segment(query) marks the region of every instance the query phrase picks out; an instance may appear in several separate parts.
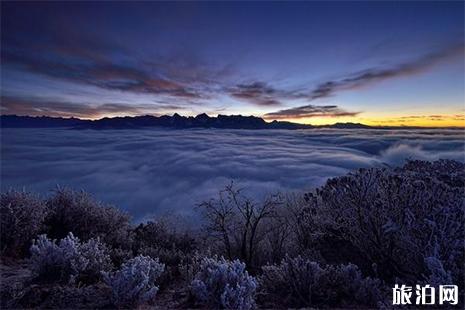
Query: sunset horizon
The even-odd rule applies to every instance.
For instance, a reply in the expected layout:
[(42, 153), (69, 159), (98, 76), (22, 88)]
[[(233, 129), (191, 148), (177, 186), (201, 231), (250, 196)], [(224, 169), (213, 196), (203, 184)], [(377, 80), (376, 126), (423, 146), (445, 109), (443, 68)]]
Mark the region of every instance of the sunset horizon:
[(96, 121), (107, 118), (117, 118), (132, 117), (132, 118), (148, 116), (158, 117), (163, 116), (172, 116), (177, 114), (183, 117), (195, 117), (199, 115), (205, 114), (211, 117), (218, 117), (219, 115), (234, 116), (242, 116), (247, 117), (251, 116), (261, 118), (268, 123), (276, 121), (292, 122), (298, 124), (316, 126), (334, 125), (340, 123), (352, 123), (361, 124), (373, 127), (398, 127), (449, 128), (465, 128), (464, 118), (460, 115), (444, 116), (446, 115), (428, 115), (406, 116), (401, 116), (393, 118), (383, 119), (349, 118), (342, 117), (336, 118), (299, 118), (295, 119), (291, 118), (270, 118), (265, 115), (229, 114), (221, 114), (223, 113), (213, 114), (201, 113), (194, 115), (182, 114), (175, 112), (171, 114), (167, 113), (163, 114), (115, 114), (83, 117), (70, 115), (42, 114), (0, 114), (6, 116), (50, 117), (53, 118), (59, 118), (70, 119), (74, 118), (84, 120)]
[[(162, 3), (152, 2), (142, 6), (125, 2), (64, 4), (59, 2), (43, 4), (6, 2), (2, 6), (2, 28), (10, 31), (3, 31), (1, 51), (2, 65), (1, 114), (60, 116), (95, 119), (116, 116), (178, 114), (192, 116), (202, 113), (254, 115), (269, 120), (280, 120), (319, 125), (340, 122), (352, 122), (381, 126), (414, 126), (437, 127), (464, 126), (464, 23), (459, 2), (413, 4), (409, 3), (347, 3), (336, 6), (319, 2), (281, 3)], [(47, 18), (66, 10), (66, 18)]]

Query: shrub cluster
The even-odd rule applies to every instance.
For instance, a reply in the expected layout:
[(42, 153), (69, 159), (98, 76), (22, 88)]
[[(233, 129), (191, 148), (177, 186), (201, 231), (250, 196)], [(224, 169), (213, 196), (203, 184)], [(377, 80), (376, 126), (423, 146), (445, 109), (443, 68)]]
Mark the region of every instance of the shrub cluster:
[(97, 201), (84, 191), (75, 191), (65, 188), (58, 188), (53, 196), (47, 202), (49, 210), (45, 225), (48, 226), (48, 235), (53, 238), (63, 238), (70, 232), (83, 240), (100, 237), (102, 241), (116, 248), (121, 247), (125, 248), (130, 247), (129, 228), (130, 230), (130, 218), (128, 214), (115, 207), (103, 204)]
[(432, 265), (439, 267), (452, 276), (454, 283), (463, 282), (464, 265), (465, 215), (464, 208), (465, 188), (456, 180), (452, 181), (454, 174), (446, 170), (450, 178), (444, 178), (444, 171), (438, 168), (444, 166), (448, 169), (447, 161), (441, 161), (435, 164), (436, 169), (431, 169), (431, 164), (417, 161), (408, 163), (403, 169), (363, 169), (347, 176), (333, 179), (317, 191), (318, 198), (306, 205), (317, 213), (312, 220), (317, 222), (320, 235), (344, 242), (354, 249), (363, 259), (360, 264), (367, 270), (374, 265), (376, 275), (387, 281), (391, 282), (398, 278), (408, 283), (416, 283), (420, 281), (430, 281)]
[(42, 200), (34, 194), (23, 191), (10, 190), (0, 195), (0, 221), (1, 252), (2, 256), (6, 256), (19, 258), (27, 256), (32, 239), (43, 233), (53, 239), (63, 239), (71, 232), (82, 240), (88, 240), (92, 238), (99, 238), (108, 245), (116, 249), (120, 248), (127, 249), (131, 247), (130, 228), (130, 218), (128, 214), (117, 208), (100, 203), (83, 191), (74, 191), (64, 188), (58, 188), (48, 200)]
[(153, 301), (159, 289), (157, 285), (157, 280), (164, 271), (165, 266), (156, 259), (139, 255), (123, 264), (119, 271), (108, 273), (104, 273), (104, 280), (107, 285), (111, 287), (112, 293), (112, 303), (119, 307), (133, 307), (139, 304)]
[(0, 248), (2, 256), (21, 257), (26, 255), (31, 244), (31, 240), (44, 231), (43, 223), (47, 215), (47, 208), (46, 204), (33, 194), (22, 191), (17, 191), (11, 190), (1, 194), (0, 199)]
[(246, 310), (254, 308), (255, 304), (255, 294), (257, 287), (257, 283), (254, 277), (250, 276), (246, 270), (245, 264), (237, 260), (233, 261), (229, 261), (223, 258), (219, 259), (215, 258), (205, 258), (201, 261), (200, 270), (195, 277), (191, 284), (191, 291), (194, 297), (205, 306), (208, 306), (216, 309), (220, 308), (225, 309), (242, 309)]
[(99, 280), (102, 271), (110, 270), (112, 267), (111, 261), (106, 246), (97, 239), (91, 239), (84, 243), (82, 243), (71, 233), (57, 243), (56, 240), (51, 240), (45, 235), (40, 235), (38, 239), (33, 241), (31, 248), (31, 256), (30, 260), (33, 273), (38, 280), (50, 282), (57, 281), (67, 283), (75, 283), (80, 282), (91, 283)]
[(190, 260), (199, 247), (198, 240), (184, 232), (181, 233), (176, 231), (176, 224), (169, 225), (164, 219), (159, 221), (151, 221), (139, 225), (134, 229), (133, 234), (134, 241), (133, 244), (133, 252), (137, 255), (143, 255), (158, 259), (166, 266), (165, 270), (163, 282), (170, 281), (180, 276), (179, 266)]
[(361, 306), (374, 307), (383, 299), (383, 295), (381, 291), (382, 284), (379, 280), (363, 277), (358, 267), (352, 264), (344, 265), (320, 265), (318, 262), (310, 261), (299, 256), (294, 258), (287, 257), (278, 265), (268, 265), (263, 267), (263, 273), (260, 277), (260, 282), (261, 288), (266, 295), (274, 300), (278, 304), (291, 307), (330, 306), (346, 307), (349, 306)]

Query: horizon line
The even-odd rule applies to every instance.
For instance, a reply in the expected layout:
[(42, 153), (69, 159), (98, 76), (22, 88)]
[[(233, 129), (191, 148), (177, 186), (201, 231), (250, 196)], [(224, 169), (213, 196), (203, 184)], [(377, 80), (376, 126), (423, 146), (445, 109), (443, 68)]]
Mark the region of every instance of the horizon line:
[(268, 123), (277, 122), (292, 123), (300, 125), (305, 125), (311, 127), (322, 127), (331, 126), (339, 124), (354, 124), (366, 126), (375, 129), (397, 129), (402, 128), (407, 129), (411, 128), (412, 129), (465, 129), (465, 126), (432, 126), (410, 125), (370, 125), (359, 122), (336, 122), (332, 123), (315, 125), (310, 123), (302, 123), (275, 119), (271, 120), (258, 116), (253, 115), (231, 114), (218, 114), (215, 116), (211, 116), (207, 113), (201, 113), (194, 116), (191, 115), (185, 116), (176, 112), (171, 115), (167, 114), (156, 115), (150, 114), (133, 115), (115, 116), (106, 116), (98, 118), (82, 118), (74, 116), (60, 116), (38, 115), (0, 114), (0, 117), (18, 117), (41, 118), (64, 119), (74, 119), (84, 121), (96, 122), (105, 119), (128, 118), (147, 117), (152, 117), (159, 118), (164, 116), (171, 117), (177, 115), (184, 118), (195, 118), (204, 114), (211, 118), (217, 118), (220, 116), (229, 116), (252, 117), (259, 118)]

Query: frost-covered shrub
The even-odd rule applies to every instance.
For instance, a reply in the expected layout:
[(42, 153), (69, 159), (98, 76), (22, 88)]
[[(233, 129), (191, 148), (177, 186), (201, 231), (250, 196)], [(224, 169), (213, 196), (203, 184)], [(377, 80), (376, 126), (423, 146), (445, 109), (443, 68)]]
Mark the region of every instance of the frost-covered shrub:
[(144, 224), (141, 224), (134, 229), (134, 241), (133, 246), (134, 252), (154, 257), (158, 257), (160, 261), (168, 265), (175, 266), (179, 264), (185, 255), (195, 252), (198, 248), (198, 243), (196, 239), (186, 233), (180, 233), (175, 230), (175, 226), (171, 228), (165, 221), (151, 221)]
[(259, 279), (262, 291), (266, 294), (266, 298), (284, 306), (295, 307), (318, 306), (344, 306), (355, 305), (376, 306), (378, 302), (383, 300), (381, 292), (381, 285), (379, 280), (363, 277), (359, 269), (354, 264), (342, 265), (331, 265), (323, 266), (316, 262), (310, 261), (299, 256), (295, 258), (286, 257), (279, 265), (270, 265), (262, 267), (263, 273)]
[(17, 257), (25, 256), (31, 244), (31, 240), (44, 230), (43, 223), (47, 213), (46, 205), (36, 196), (28, 192), (11, 190), (1, 194), (0, 199), (0, 247), (2, 255)]
[(30, 260), (32, 272), (38, 281), (57, 281), (67, 283), (76, 283), (80, 282), (89, 283), (94, 282), (99, 279), (102, 271), (110, 270), (112, 267), (109, 255), (108, 256), (106, 247), (97, 239), (91, 239), (82, 244), (71, 232), (67, 237), (61, 240), (57, 244), (56, 240), (51, 240), (45, 235), (40, 235), (38, 239), (33, 241), (31, 248), (31, 256)]
[(180, 277), (179, 265), (193, 255), (198, 246), (198, 241), (193, 237), (189, 235), (185, 232), (181, 233), (175, 230), (175, 225), (170, 226), (167, 222), (161, 220), (159, 221), (151, 221), (136, 227), (133, 232), (134, 236), (133, 250), (136, 255), (140, 255), (149, 256), (153, 258), (158, 258), (161, 263), (165, 264), (165, 271), (161, 279), (159, 280), (160, 284), (164, 284), (170, 282), (174, 279)]
[[(353, 256), (359, 256), (363, 262), (359, 265), (365, 270), (371, 270), (384, 280), (389, 281), (399, 278), (405, 282), (414, 284), (428, 279), (432, 276), (437, 277), (439, 272), (451, 276), (454, 283), (463, 284), (464, 265), (465, 213), (465, 187), (464, 164), (443, 160), (436, 162), (411, 161), (403, 168), (382, 168), (362, 169), (346, 176), (331, 179), (308, 201), (310, 222), (319, 230), (318, 235), (340, 242), (353, 249)], [(344, 253), (346, 261), (352, 261), (350, 254)], [(340, 247), (332, 246), (341, 253)]]
[(223, 258), (219, 259), (213, 258), (204, 258), (201, 263), (200, 270), (195, 277), (191, 284), (191, 291), (196, 300), (205, 305), (216, 308), (235, 309), (251, 309), (255, 307), (255, 294), (257, 287), (257, 283), (254, 277), (250, 276), (245, 269), (245, 264), (237, 260), (229, 261)]
[(196, 275), (200, 272), (203, 259), (207, 256), (211, 256), (211, 252), (207, 251), (206, 255), (201, 255), (198, 251), (193, 254), (185, 257), (182, 262), (178, 265), (178, 269), (180, 273), (182, 280), (189, 284), (194, 280)]
[(159, 263), (158, 259), (154, 259), (140, 255), (139, 255), (123, 264), (120, 270), (110, 273), (104, 273), (104, 281), (112, 290), (112, 300), (115, 305), (125, 307), (135, 306), (144, 303), (148, 303), (154, 300), (159, 288), (157, 284), (157, 280), (164, 271), (164, 264)]
[(103, 204), (93, 199), (90, 195), (83, 191), (75, 191), (60, 188), (56, 190), (55, 195), (46, 202), (50, 209), (50, 214), (46, 221), (49, 228), (48, 235), (52, 238), (62, 238), (71, 232), (78, 237), (83, 240), (100, 237), (105, 243), (114, 247), (130, 247), (129, 229), (130, 219), (128, 214), (114, 207)]
[(79, 253), (82, 258), (84, 264), (79, 270), (79, 275), (78, 280), (87, 283), (93, 283), (98, 281), (102, 276), (102, 271), (107, 271), (111, 270), (113, 266), (110, 254), (110, 251), (107, 246), (98, 239), (91, 238), (86, 242), (82, 243), (79, 247)]
[(112, 262), (115, 267), (118, 268), (124, 263), (130, 259), (134, 257), (134, 255), (132, 249), (121, 248), (119, 247), (117, 248), (110, 248), (109, 250), (109, 254)]

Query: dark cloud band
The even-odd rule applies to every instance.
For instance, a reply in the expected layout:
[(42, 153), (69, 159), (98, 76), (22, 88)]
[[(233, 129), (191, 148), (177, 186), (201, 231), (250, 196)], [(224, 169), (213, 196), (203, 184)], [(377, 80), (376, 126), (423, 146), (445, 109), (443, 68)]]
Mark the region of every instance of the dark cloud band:
[(356, 89), (389, 79), (404, 77), (421, 73), (431, 68), (439, 63), (453, 58), (460, 57), (463, 59), (464, 51), (464, 43), (454, 45), (450, 46), (438, 52), (432, 53), (411, 62), (404, 63), (396, 66), (385, 68), (374, 68), (348, 75), (341, 79), (326, 81), (320, 84), (308, 94), (308, 99), (313, 100), (331, 96), (340, 91), (345, 90), (351, 90)]
[(338, 117), (351, 116), (357, 116), (361, 112), (350, 112), (340, 108), (334, 105), (318, 106), (314, 105), (307, 105), (303, 106), (287, 109), (280, 110), (275, 112), (271, 112), (264, 115), (265, 119), (295, 119), (304, 118), (325, 117), (334, 118)]

